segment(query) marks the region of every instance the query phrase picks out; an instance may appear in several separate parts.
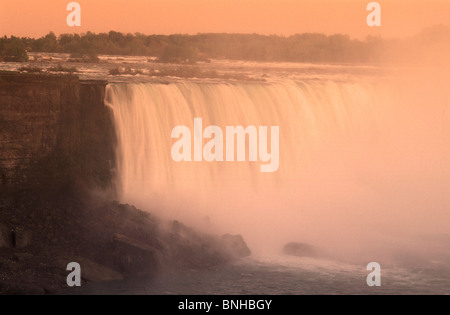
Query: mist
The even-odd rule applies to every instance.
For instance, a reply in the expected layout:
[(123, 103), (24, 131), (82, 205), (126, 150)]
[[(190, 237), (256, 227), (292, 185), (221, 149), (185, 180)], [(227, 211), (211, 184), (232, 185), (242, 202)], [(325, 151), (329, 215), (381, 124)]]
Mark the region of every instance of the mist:
[[(450, 228), (450, 153), (449, 82), (449, 33), (436, 28), (404, 42), (404, 50), (397, 49), (384, 56), (386, 62), (376, 76), (349, 79), (345, 74), (332, 80), (278, 80), (268, 83), (178, 82), (167, 85), (154, 83), (109, 86), (107, 101), (113, 109), (119, 142), (117, 150), (118, 157), (117, 184), (121, 200), (169, 219), (177, 219), (208, 233), (233, 233), (242, 235), (255, 255), (278, 255), (286, 242), (302, 242), (316, 247), (323, 257), (353, 262), (377, 261), (392, 264), (430, 264), (450, 262), (450, 254), (447, 247)], [(250, 162), (221, 163), (217, 162), (174, 162), (170, 157), (172, 128), (180, 124), (193, 128), (193, 119), (202, 117), (204, 125), (215, 125), (224, 129), (228, 125), (280, 126), (280, 169), (272, 174), (259, 172), (259, 164)]]

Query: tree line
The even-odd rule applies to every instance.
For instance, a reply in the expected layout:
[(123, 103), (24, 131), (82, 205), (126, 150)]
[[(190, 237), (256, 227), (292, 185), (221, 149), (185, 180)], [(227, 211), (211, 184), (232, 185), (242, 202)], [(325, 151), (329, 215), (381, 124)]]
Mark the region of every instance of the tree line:
[(347, 35), (327, 35), (316, 33), (307, 33), (288, 36), (248, 34), (230, 34), (164, 35), (124, 34), (119, 32), (111, 31), (107, 33), (64, 34), (57, 36), (52, 32), (38, 39), (30, 38), (6, 37), (0, 38), (0, 59), (4, 61), (27, 61), (26, 51), (68, 53), (78, 56), (93, 56), (97, 54), (155, 56), (162, 62), (185, 63), (193, 63), (210, 59), (223, 59), (256, 61), (315, 62), (340, 63), (354, 62), (363, 63), (371, 63), (381, 61), (386, 54), (401, 45), (400, 40), (386, 40), (376, 37), (368, 37), (364, 40), (352, 39)]

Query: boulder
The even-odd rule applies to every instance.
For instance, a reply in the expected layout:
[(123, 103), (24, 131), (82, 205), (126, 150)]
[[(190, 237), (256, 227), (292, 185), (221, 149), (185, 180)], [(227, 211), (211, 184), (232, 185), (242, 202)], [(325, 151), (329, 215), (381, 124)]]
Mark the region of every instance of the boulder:
[(68, 264), (71, 262), (76, 262), (80, 265), (81, 273), (81, 278), (86, 281), (91, 282), (116, 281), (123, 280), (123, 276), (118, 272), (109, 268), (99, 264), (87, 258), (83, 257), (60, 257), (56, 260), (58, 269), (63, 269), (61, 273), (66, 274), (70, 273), (66, 269)]
[(118, 272), (104, 266), (98, 264), (88, 259), (81, 259), (78, 263), (80, 264), (81, 270), (81, 278), (89, 282), (112, 281), (123, 280), (123, 276)]
[(26, 252), (24, 253), (15, 253), (13, 257), (14, 260), (20, 262), (21, 262), (33, 259), (34, 257), (34, 255), (30, 253), (26, 253)]
[(234, 235), (226, 234), (222, 236), (221, 240), (224, 248), (227, 253), (228, 254), (232, 257), (236, 259), (243, 258), (248, 256), (252, 253), (251, 252), (241, 235)]
[(24, 248), (30, 246), (32, 242), (32, 233), (31, 231), (21, 230), (15, 230), (13, 234), (14, 238), (14, 247), (17, 248)]
[(0, 225), (0, 249), (3, 248), (11, 248), (13, 245), (12, 238), (12, 234), (10, 230), (4, 226), (2, 225)]
[(122, 272), (127, 275), (154, 275), (161, 270), (162, 264), (162, 255), (159, 250), (156, 249), (149, 245), (120, 234), (115, 234), (113, 237), (114, 254), (115, 258), (115, 263)]
[(317, 253), (315, 249), (311, 246), (306, 244), (296, 242), (292, 242), (287, 244), (286, 244), (283, 249), (283, 253), (287, 255), (289, 255), (301, 257), (316, 257)]

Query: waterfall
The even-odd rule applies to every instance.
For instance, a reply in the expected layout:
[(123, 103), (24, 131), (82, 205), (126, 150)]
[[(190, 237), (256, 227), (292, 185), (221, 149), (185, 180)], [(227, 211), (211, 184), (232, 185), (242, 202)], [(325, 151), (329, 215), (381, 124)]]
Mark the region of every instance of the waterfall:
[[(270, 83), (233, 82), (229, 83), (188, 81), (167, 84), (153, 83), (113, 84), (108, 86), (106, 101), (112, 107), (118, 140), (116, 181), (121, 201), (173, 218), (197, 223), (214, 232), (225, 231), (240, 233), (251, 230), (253, 240), (259, 239), (268, 244), (302, 237), (312, 241), (321, 241), (319, 234), (327, 233), (328, 242), (347, 242), (351, 239), (360, 238), (369, 230), (378, 230), (379, 224), (390, 222), (389, 228), (394, 231), (406, 214), (425, 216), (422, 210), (415, 210), (414, 200), (420, 199), (424, 186), (429, 191), (430, 178), (424, 177), (421, 185), (413, 185), (409, 182), (413, 177), (407, 171), (431, 160), (437, 161), (443, 157), (437, 146), (417, 158), (417, 142), (406, 133), (416, 127), (424, 131), (424, 137), (433, 137), (427, 124), (417, 125), (421, 110), (412, 111), (396, 98), (399, 94), (387, 84), (366, 81), (314, 81), (296, 82), (287, 80)], [(179, 124), (193, 129), (194, 118), (202, 118), (204, 126), (215, 125), (225, 130), (225, 126), (279, 126), (279, 169), (272, 173), (260, 173), (258, 163), (248, 161), (240, 162), (174, 162), (171, 156), (171, 149), (175, 140), (171, 138), (171, 130)], [(351, 234), (344, 236), (343, 229), (352, 230)]]

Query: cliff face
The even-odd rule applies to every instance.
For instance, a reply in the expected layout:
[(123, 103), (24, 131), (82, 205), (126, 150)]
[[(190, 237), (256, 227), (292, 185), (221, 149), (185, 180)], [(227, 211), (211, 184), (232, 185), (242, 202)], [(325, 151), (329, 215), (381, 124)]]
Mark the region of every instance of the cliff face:
[(21, 191), (58, 188), (75, 183), (86, 185), (90, 189), (99, 189), (112, 192), (112, 171), (114, 164), (114, 155), (115, 137), (110, 113), (103, 101), (107, 81), (80, 81), (77, 76), (63, 75), (46, 75), (0, 74), (0, 190), (8, 198)]

